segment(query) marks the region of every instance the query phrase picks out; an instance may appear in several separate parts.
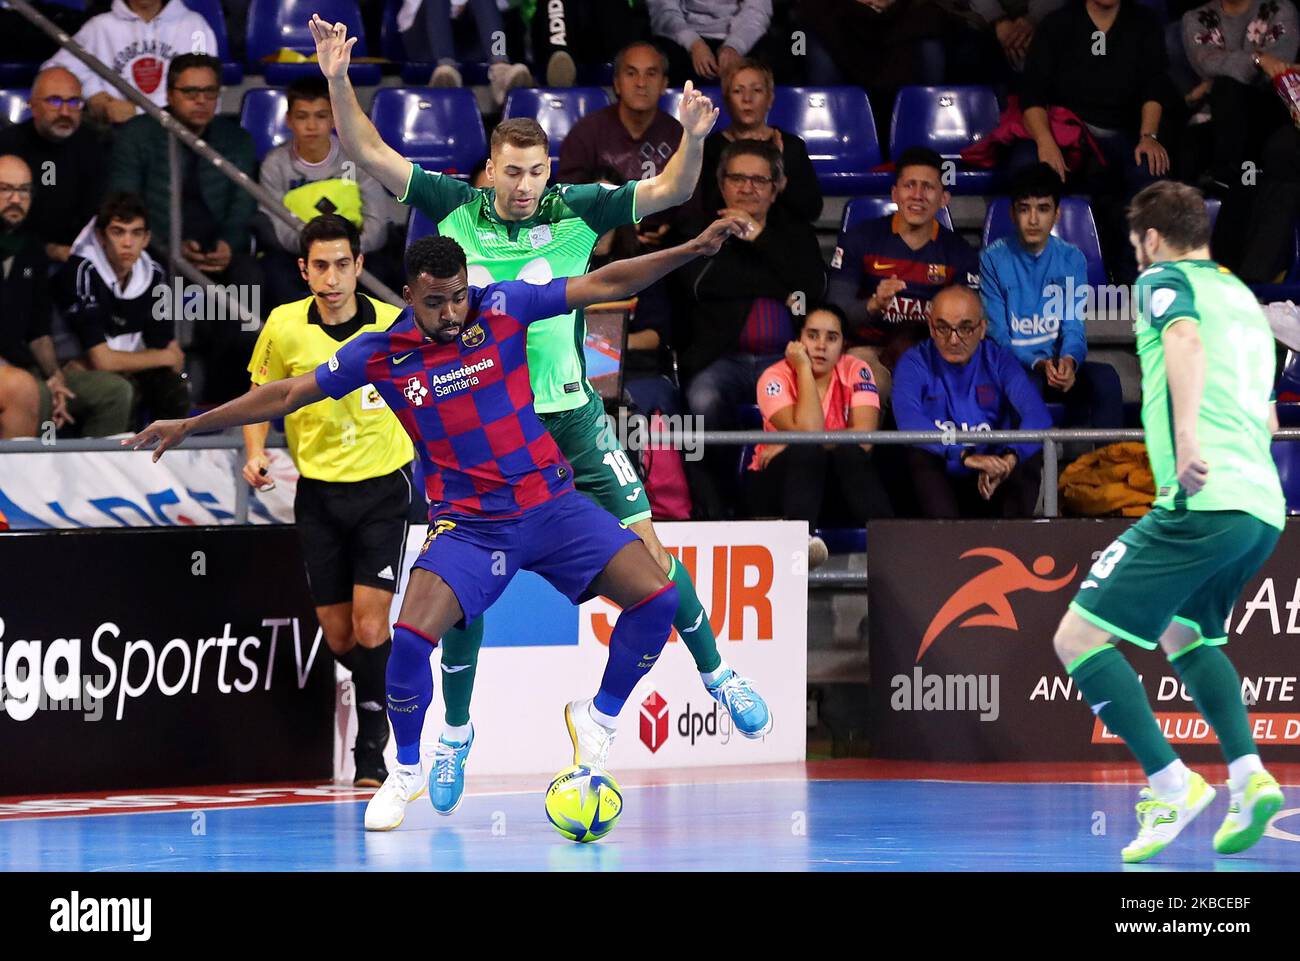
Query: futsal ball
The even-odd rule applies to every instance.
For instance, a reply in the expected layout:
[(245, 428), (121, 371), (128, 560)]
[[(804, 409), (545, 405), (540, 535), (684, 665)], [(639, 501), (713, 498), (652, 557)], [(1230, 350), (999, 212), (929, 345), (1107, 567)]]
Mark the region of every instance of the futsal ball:
[(548, 820), (564, 837), (577, 842), (584, 843), (600, 839), (613, 829), (622, 812), (623, 801), (620, 788), (615, 780), (607, 771), (582, 765), (574, 765), (557, 774), (551, 783), (546, 794), (546, 809)]

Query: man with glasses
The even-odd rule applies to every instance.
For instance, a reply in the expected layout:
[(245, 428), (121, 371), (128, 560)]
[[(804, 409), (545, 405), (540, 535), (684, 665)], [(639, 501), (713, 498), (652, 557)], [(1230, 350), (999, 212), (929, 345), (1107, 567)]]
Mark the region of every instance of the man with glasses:
[(927, 336), (926, 322), (933, 296), (951, 284), (979, 287), (978, 253), (954, 232), (938, 224), (937, 214), (951, 199), (942, 181), (943, 159), (931, 149), (921, 147), (905, 149), (896, 161), (896, 181), (890, 194), (898, 213), (861, 222), (844, 233), (832, 257), (828, 298), (845, 312), (850, 324), (845, 336), (851, 353), (870, 364), (883, 404), (891, 394), (892, 369), (901, 353)]
[(78, 233), (94, 217), (105, 192), (103, 148), (94, 132), (82, 124), (85, 103), (80, 82), (72, 73), (59, 66), (42, 71), (35, 79), (29, 100), (31, 119), (0, 132), (0, 153), (20, 156), (34, 173), (31, 209), (25, 227), (43, 242), (46, 254), (53, 262), (66, 263)]
[[(723, 199), (722, 217), (734, 217), (746, 225), (747, 231), (728, 245), (701, 270), (698, 266), (686, 276), (689, 317), (689, 342), (680, 355), (681, 370), (688, 378), (687, 399), (690, 412), (703, 417), (705, 430), (739, 429), (737, 405), (752, 404), (761, 373), (784, 357), (786, 345), (795, 339), (794, 309), (803, 312), (821, 299), (826, 283), (824, 265), (815, 232), (809, 223), (787, 216), (773, 205), (785, 182), (782, 155), (773, 144), (755, 140), (740, 140), (726, 146), (716, 172)], [(734, 448), (716, 447), (706, 450), (702, 470), (692, 467), (693, 493), (699, 510), (707, 516), (725, 516), (738, 499)]]
[[(213, 285), (235, 285), (242, 304), (249, 307), (253, 291), (260, 291), (262, 272), (249, 251), (255, 199), (190, 149), (180, 149), (181, 182), (182, 257), (209, 277)], [(216, 115), (220, 97), (220, 62), (212, 56), (185, 53), (172, 60), (168, 76), (168, 112), (232, 164), (253, 178), (256, 162), (254, 141), (235, 119)], [(121, 127), (110, 161), (109, 189), (141, 195), (148, 209), (155, 254), (159, 260), (170, 233), (170, 181), (167, 134), (153, 118), (141, 116)], [(196, 328), (193, 349), (205, 358), (205, 400), (215, 402), (231, 398), (245, 390), (244, 366), (256, 343), (257, 330), (245, 330), (237, 316), (224, 319), (204, 317)]]
[[(988, 327), (978, 293), (960, 284), (941, 291), (932, 299), (928, 325), (931, 338), (908, 350), (899, 360), (895, 372), (893, 404), (898, 428), (903, 431), (1045, 430), (1052, 425), (1046, 406), (1013, 352), (984, 337)], [(1031, 517), (1037, 504), (1042, 468), (1041, 444), (962, 444), (942, 442), (908, 448), (909, 467), (921, 514), (926, 518), (1009, 517)]]

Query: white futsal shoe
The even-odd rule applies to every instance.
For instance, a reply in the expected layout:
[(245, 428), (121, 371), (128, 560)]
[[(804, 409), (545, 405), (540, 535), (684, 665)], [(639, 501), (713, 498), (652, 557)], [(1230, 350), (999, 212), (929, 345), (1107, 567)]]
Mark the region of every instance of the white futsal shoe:
[(616, 736), (616, 732), (602, 725), (591, 716), (592, 698), (570, 702), (565, 709), (566, 726), (574, 746), (574, 764), (604, 770), (607, 766), (607, 756)]
[(397, 764), (382, 785), (371, 798), (366, 807), (364, 822), (366, 831), (390, 831), (400, 826), (404, 819), (406, 809), (409, 803), (419, 798), (425, 791), (427, 783), (421, 765), (405, 765)]

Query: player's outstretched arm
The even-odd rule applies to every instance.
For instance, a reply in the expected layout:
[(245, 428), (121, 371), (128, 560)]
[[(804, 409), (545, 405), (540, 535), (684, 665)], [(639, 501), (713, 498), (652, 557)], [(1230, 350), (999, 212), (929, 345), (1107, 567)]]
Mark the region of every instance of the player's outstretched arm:
[(720, 218), (692, 240), (673, 248), (611, 263), (591, 273), (569, 278), (565, 289), (569, 309), (580, 309), (594, 304), (620, 300), (633, 296), (669, 273), (701, 256), (714, 256), (728, 236), (742, 236), (747, 226), (736, 218)]
[(351, 49), (358, 38), (348, 38), (345, 23), (330, 24), (314, 13), (308, 25), (316, 44), (317, 56), (321, 70), (328, 82), (334, 121), (344, 152), (359, 164), (398, 198), (406, 191), (412, 164), (382, 140), (375, 127), (361, 108), (347, 74)]
[(683, 135), (680, 145), (660, 174), (639, 183), (636, 189), (636, 214), (643, 218), (685, 203), (694, 193), (701, 171), (704, 141), (720, 113), (708, 97), (694, 89), (692, 82), (687, 80), (677, 116), (683, 128)]
[(293, 378), (274, 381), (254, 388), (247, 393), (194, 418), (155, 421), (139, 433), (121, 441), (122, 445), (136, 449), (152, 447), (156, 443), (152, 460), (156, 462), (165, 450), (175, 446), (191, 433), (274, 420), (311, 403), (321, 400), (325, 395), (317, 383), (314, 370)]

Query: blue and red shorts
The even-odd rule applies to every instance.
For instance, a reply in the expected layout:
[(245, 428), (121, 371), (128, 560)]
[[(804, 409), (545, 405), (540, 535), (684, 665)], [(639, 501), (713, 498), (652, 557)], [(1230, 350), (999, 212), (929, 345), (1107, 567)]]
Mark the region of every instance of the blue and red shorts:
[(590, 598), (589, 586), (623, 547), (638, 540), (637, 535), (625, 528), (612, 515), (572, 489), (522, 514), (506, 518), (463, 515), (445, 516), (432, 521), (423, 547), (413, 566), (441, 576), (454, 593), (465, 616), (461, 628), (483, 614), (499, 598), (520, 568), (537, 573), (576, 605)]

